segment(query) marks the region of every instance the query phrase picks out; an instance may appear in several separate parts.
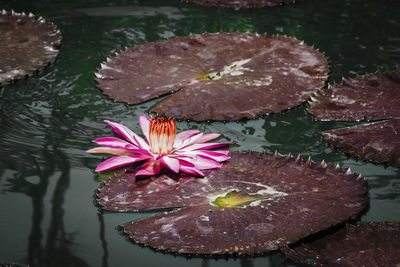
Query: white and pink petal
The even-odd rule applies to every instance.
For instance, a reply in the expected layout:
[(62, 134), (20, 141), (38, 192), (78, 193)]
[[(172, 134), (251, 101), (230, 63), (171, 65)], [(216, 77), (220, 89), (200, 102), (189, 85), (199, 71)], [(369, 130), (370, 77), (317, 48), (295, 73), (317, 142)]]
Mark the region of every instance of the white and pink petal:
[(194, 165), (193, 166), (200, 170), (211, 169), (217, 168), (221, 167), (221, 164), (217, 161), (209, 157), (201, 155), (195, 155), (193, 156), (173, 156), (176, 158), (180, 160), (180, 162), (185, 161), (190, 163)]
[(99, 145), (104, 146), (115, 148), (124, 149), (124, 150), (133, 149), (138, 149), (138, 147), (124, 140), (118, 138), (112, 137), (103, 137), (105, 138), (100, 138), (92, 141)]
[(231, 143), (229, 142), (223, 142), (219, 143), (203, 143), (199, 144), (195, 143), (196, 144), (189, 145), (180, 149), (180, 151), (186, 151), (199, 150), (203, 150), (214, 149), (223, 147), (231, 145)]
[(123, 155), (121, 156), (116, 156), (109, 159), (108, 159), (100, 164), (95, 170), (99, 172), (106, 171), (124, 166), (148, 159), (148, 157), (147, 156), (139, 155)]
[(98, 148), (93, 148), (86, 151), (88, 153), (96, 153), (105, 154), (122, 155), (132, 155), (133, 153), (129, 151), (127, 151), (123, 149), (114, 148), (110, 147), (96, 147)]
[(184, 161), (180, 161), (180, 171), (192, 175), (196, 176), (200, 176), (203, 177), (204, 175), (204, 174), (201, 170), (197, 169), (194, 165), (188, 162)]
[(162, 167), (159, 161), (153, 159), (149, 159), (145, 162), (144, 162), (140, 169), (137, 171), (136, 175), (139, 176), (152, 176), (157, 174), (161, 171)]
[(222, 134), (214, 133), (208, 133), (206, 134), (202, 134), (204, 135), (195, 142), (198, 143), (205, 143), (209, 141), (220, 137), (221, 135)]
[(180, 153), (177, 154), (182, 155), (192, 157), (199, 155), (205, 156), (213, 159), (219, 162), (225, 161), (229, 159), (230, 157), (229, 155), (228, 157), (229, 150), (219, 150), (215, 151), (211, 150), (193, 150), (189, 151), (183, 151)]
[(136, 134), (124, 125), (106, 120), (105, 121), (112, 129), (116, 134), (122, 138), (123, 138), (139, 148), (149, 150), (150, 148), (148, 143), (142, 138)]
[(179, 173), (180, 167), (180, 161), (173, 157), (165, 156), (160, 159), (160, 160), (164, 166), (165, 166), (172, 171), (176, 173)]
[(199, 133), (201, 131), (197, 130), (188, 130), (186, 131), (181, 132), (177, 134), (176, 135), (175, 141), (174, 144), (174, 148), (180, 147), (182, 145), (183, 141)]
[(147, 116), (143, 115), (142, 115), (140, 116), (139, 117), (139, 121), (142, 131), (142, 132), (145, 137), (148, 143), (150, 141), (149, 137), (150, 125), (150, 121), (151, 121)]
[(198, 139), (200, 139), (203, 135), (203, 133), (198, 133), (183, 140), (180, 145), (176, 145), (174, 146), (175, 150), (179, 150), (184, 148), (188, 146), (196, 143)]

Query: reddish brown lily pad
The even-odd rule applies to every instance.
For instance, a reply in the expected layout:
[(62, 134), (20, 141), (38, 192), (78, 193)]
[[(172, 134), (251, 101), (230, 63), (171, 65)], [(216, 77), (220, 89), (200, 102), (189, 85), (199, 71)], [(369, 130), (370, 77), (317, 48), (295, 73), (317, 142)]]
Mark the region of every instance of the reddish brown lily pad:
[(400, 144), (400, 124), (398, 118), (400, 118), (400, 69), (394, 71), (378, 72), (362, 76), (352, 79), (344, 79), (342, 84), (332, 86), (327, 90), (323, 90), (313, 97), (308, 111), (312, 114), (319, 120), (329, 120), (350, 121), (371, 120), (394, 119), (384, 122), (364, 125), (342, 129), (331, 130), (324, 133), (323, 134), (326, 141), (348, 153), (367, 160), (378, 163), (388, 163), (396, 166), (400, 166), (400, 156), (399, 152)]
[(47, 21), (41, 17), (36, 17), (32, 14), (18, 13), (13, 11), (9, 12), (3, 10), (0, 14), (0, 30), (1, 34), (0, 43), (0, 83), (8, 82), (25, 76), (47, 65), (55, 60), (59, 52), (59, 48), (61, 41), (61, 36), (60, 32), (55, 25)]
[(399, 103), (400, 97), (400, 69), (394, 71), (378, 72), (362, 76), (352, 79), (344, 79), (342, 84), (334, 84), (327, 90), (322, 90), (312, 98), (308, 111), (312, 114), (319, 120), (353, 121), (368, 120), (379, 120), (400, 117), (400, 107)]
[(377, 163), (386, 163), (400, 167), (400, 119), (394, 119), (392, 120), (367, 124), (345, 128), (331, 130), (323, 132), (324, 139), (335, 147), (339, 148), (345, 152), (358, 157), (364, 159)]
[(215, 6), (227, 8), (256, 8), (269, 7), (279, 5), (286, 3), (291, 3), (296, 1), (293, 0), (182, 0), (185, 2), (189, 3), (189, 2), (200, 5), (207, 6)]
[(337, 167), (289, 156), (235, 152), (231, 154), (231, 159), (219, 169), (209, 171), (204, 178), (182, 177), (178, 180), (171, 179), (166, 175), (147, 180), (135, 181), (135, 176), (131, 174), (117, 175), (98, 191), (98, 202), (105, 210), (120, 211), (135, 211), (179, 207), (183, 208), (142, 219), (123, 225), (124, 231), (136, 242), (153, 248), (177, 253), (196, 254), (223, 254), (228, 253), (251, 254), (275, 250), (282, 246), (351, 218), (355, 218), (365, 207), (367, 202), (366, 191), (366, 181), (358, 175)]
[(254, 118), (261, 115), (279, 112), (296, 106), (307, 100), (314, 92), (323, 87), (328, 74), (328, 63), (325, 57), (315, 49), (294, 38), (278, 36), (271, 36), (248, 33), (205, 33), (153, 43), (149, 43), (131, 48), (106, 61), (96, 75), (97, 86), (110, 98), (131, 104), (139, 103), (176, 91), (151, 109), (155, 112), (179, 119), (189, 119), (198, 121), (211, 120), (237, 120), (243, 118)]
[(352, 225), (348, 225), (337, 232), (333, 233), (315, 241), (298, 246), (293, 249), (286, 247), (283, 251), (288, 257), (297, 262), (306, 263), (316, 266), (400, 266), (400, 222), (390, 223), (372, 223), (362, 223), (356, 226)]

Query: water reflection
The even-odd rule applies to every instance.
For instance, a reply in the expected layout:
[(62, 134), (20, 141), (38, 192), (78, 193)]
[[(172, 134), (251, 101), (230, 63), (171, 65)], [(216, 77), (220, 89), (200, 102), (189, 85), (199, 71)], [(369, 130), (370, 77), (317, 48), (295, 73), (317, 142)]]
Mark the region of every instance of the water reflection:
[(368, 178), (369, 185), (374, 191), (373, 198), (377, 200), (381, 200), (392, 201), (400, 203), (400, 169), (395, 169), (393, 174), (389, 175), (390, 174), (381, 174), (375, 175), (369, 179)]
[(99, 234), (102, 247), (103, 251), (102, 262), (102, 267), (108, 267), (108, 247), (105, 235), (105, 225), (103, 215), (102, 213), (98, 213), (98, 218), (100, 226), (100, 232)]
[[(65, 194), (68, 189), (70, 180), (70, 166), (67, 158), (56, 146), (49, 150), (45, 147), (38, 153), (42, 156), (41, 161), (35, 157), (31, 157), (30, 161), (26, 162), (32, 168), (20, 172), (12, 178), (7, 179), (6, 190), (7, 192), (21, 193), (31, 198), (32, 207), (31, 228), (27, 244), (27, 259), (24, 260), (31, 266), (90, 266), (82, 259), (73, 255), (71, 248), (74, 243), (74, 235), (66, 232), (64, 224), (64, 198)], [(50, 213), (49, 228), (43, 229), (46, 212)], [(47, 211), (45, 200), (47, 194), (51, 194), (51, 208)], [(53, 188), (50, 184), (52, 179), (58, 179)], [(37, 182), (32, 182), (32, 176), (38, 177)]]

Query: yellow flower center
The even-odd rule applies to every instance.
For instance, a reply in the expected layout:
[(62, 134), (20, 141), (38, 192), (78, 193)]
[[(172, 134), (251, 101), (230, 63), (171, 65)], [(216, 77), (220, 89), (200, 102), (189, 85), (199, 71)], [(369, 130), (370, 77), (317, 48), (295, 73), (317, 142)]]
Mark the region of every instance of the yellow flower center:
[(149, 135), (150, 147), (150, 151), (154, 154), (163, 155), (167, 155), (172, 151), (174, 142), (176, 137), (176, 124), (174, 119), (170, 119), (166, 117), (161, 117), (157, 116), (157, 117), (151, 119), (150, 124)]

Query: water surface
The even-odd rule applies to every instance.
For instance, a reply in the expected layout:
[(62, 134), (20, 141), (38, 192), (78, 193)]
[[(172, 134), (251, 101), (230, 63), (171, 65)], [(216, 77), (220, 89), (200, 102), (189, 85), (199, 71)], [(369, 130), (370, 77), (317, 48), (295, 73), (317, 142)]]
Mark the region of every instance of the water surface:
[[(329, 1), (307, 0), (279, 7), (254, 10), (237, 10), (201, 7), (182, 3), (178, 0), (114, 0), (56, 1), (0, 0), (0, 9), (30, 12), (42, 15), (56, 24), (62, 32), (63, 40), (60, 56), (55, 63), (32, 76), (14, 83), (0, 86), (0, 215), (0, 262), (13, 262), (34, 266), (240, 266), (297, 266), (278, 252), (261, 256), (232, 259), (189, 258), (156, 252), (132, 243), (117, 229), (118, 225), (153, 213), (121, 214), (102, 212), (94, 205), (94, 192), (99, 185), (94, 169), (102, 160), (101, 156), (87, 155), (84, 150), (94, 147), (90, 140), (111, 134), (111, 130), (102, 121), (107, 119), (125, 124), (136, 132), (140, 132), (137, 117), (147, 111), (157, 100), (134, 106), (112, 101), (95, 88), (94, 73), (105, 59), (126, 47), (196, 33), (224, 31), (228, 32), (245, 31), (293, 36), (325, 53), (331, 64), (330, 82), (340, 82), (343, 77), (352, 77), (369, 72), (400, 68), (400, 3), (396, 0), (335, 0)], [(361, 174), (369, 180), (370, 207), (360, 220), (367, 221), (400, 221), (400, 168), (377, 165), (354, 159), (326, 144), (319, 133), (325, 130), (351, 125), (347, 123), (316, 122), (305, 111), (307, 103), (298, 107), (279, 114), (270, 115), (254, 120), (224, 123), (220, 122), (208, 123), (178, 122), (178, 130), (192, 128), (207, 132), (223, 132), (222, 141), (232, 141), (235, 145), (233, 149), (299, 154), (303, 157), (311, 156), (316, 161), (324, 159), (330, 164), (339, 164)]]

